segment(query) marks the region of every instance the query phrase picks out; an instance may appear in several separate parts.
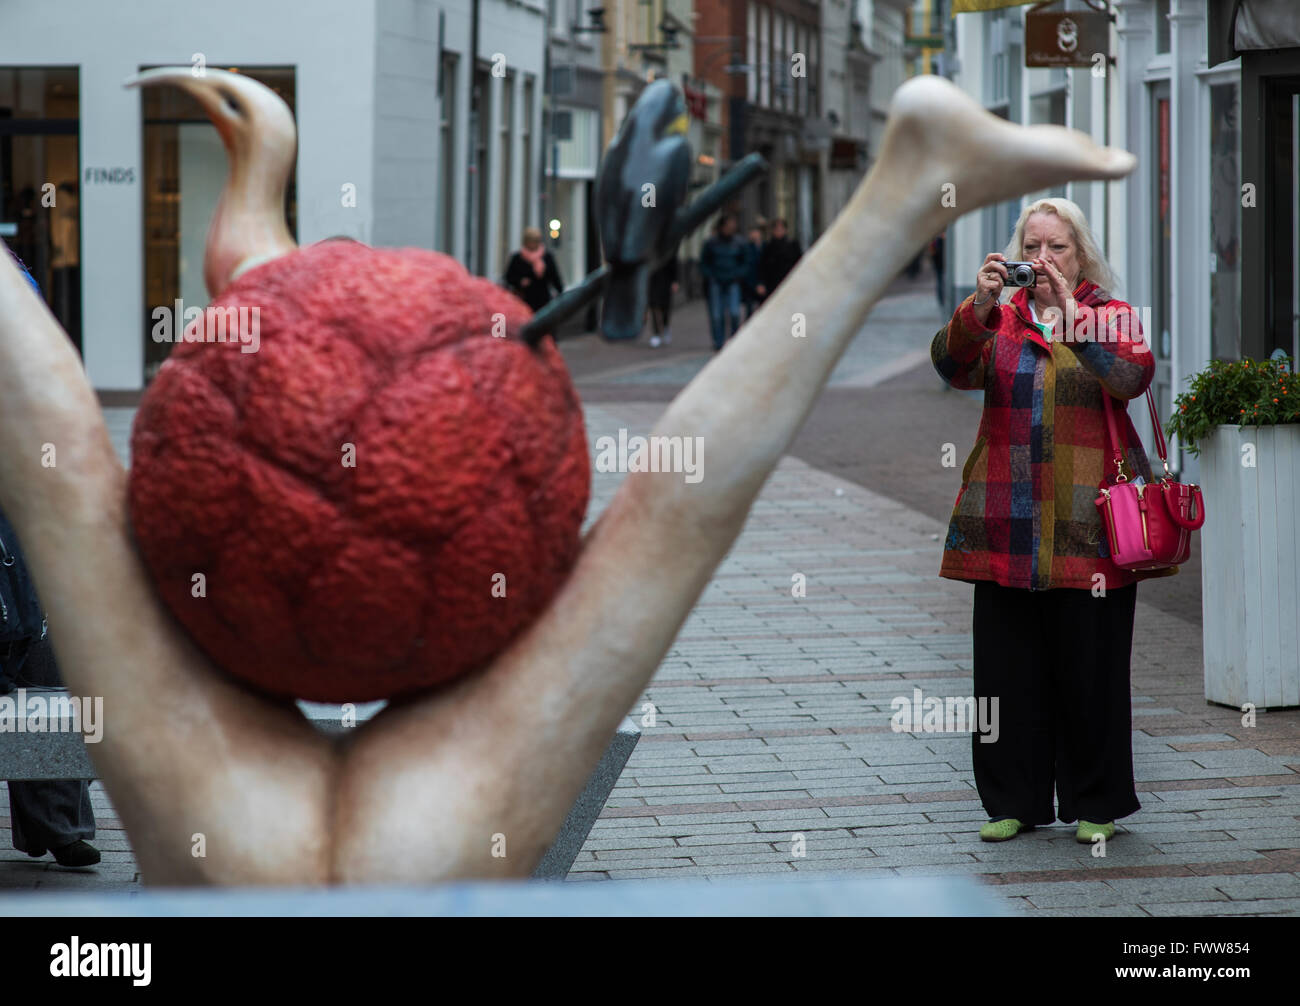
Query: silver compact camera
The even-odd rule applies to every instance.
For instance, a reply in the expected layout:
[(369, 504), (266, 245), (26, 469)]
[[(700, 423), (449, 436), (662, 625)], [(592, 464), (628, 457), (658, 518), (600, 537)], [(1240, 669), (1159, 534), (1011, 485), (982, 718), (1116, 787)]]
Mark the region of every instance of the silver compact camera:
[(1005, 285), (1012, 287), (1036, 287), (1036, 274), (1033, 264), (1029, 262), (1007, 261), (1003, 263), (1007, 270), (1008, 278)]

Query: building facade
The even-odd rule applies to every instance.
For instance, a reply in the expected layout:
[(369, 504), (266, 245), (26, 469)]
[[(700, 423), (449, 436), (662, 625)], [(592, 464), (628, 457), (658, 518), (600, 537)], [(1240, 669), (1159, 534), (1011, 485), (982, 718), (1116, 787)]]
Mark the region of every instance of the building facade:
[[(864, 26), (857, 6), (850, 0), (823, 0), (821, 6), (822, 72), (821, 91), (825, 118), (831, 129), (822, 152), (822, 206), (818, 217), (828, 226), (848, 203), (867, 169), (872, 121), (871, 92), (873, 70), (879, 66), (879, 57), (864, 45)], [(869, 10), (872, 4), (862, 4)]]
[(57, 316), (77, 339), (91, 382), (102, 391), (139, 391), (169, 348), (150, 338), (153, 307), (207, 302), (201, 279), (202, 245), (226, 170), (216, 132), (185, 95), (123, 88), (121, 83), (147, 66), (203, 64), (247, 73), (275, 88), (290, 104), (297, 120), (299, 149), (287, 213), (300, 244), (344, 234), (378, 245), (405, 245), (446, 251), (483, 275), (498, 276), (524, 225), (537, 219), (541, 190), (541, 101), (548, 14), (542, 0), (319, 0), (308, 8), (291, 0), (236, 0), (187, 8), (182, 18), (167, 0), (107, 5), (69, 0), (10, 0), (0, 10), (0, 236), (31, 263)]
[(542, 229), (566, 284), (575, 283), (601, 263), (599, 236), (593, 210), (597, 169), (608, 141), (603, 116), (605, 94), (603, 56), (603, 19), (591, 16), (592, 0), (550, 0), (549, 69), (551, 107), (546, 156), (546, 184), (541, 208), (542, 218), (535, 223)]
[[(1299, 185), (1294, 139), (1300, 132), (1300, 40), (1259, 53), (1225, 51), (1234, 4), (1203, 0), (1123, 0), (1115, 4), (1106, 60), (1085, 68), (1026, 68), (1025, 10), (1020, 6), (957, 14), (948, 30), (953, 80), (991, 111), (1014, 122), (1059, 124), (1088, 132), (1097, 143), (1122, 146), (1138, 155), (1137, 171), (1119, 182), (1078, 182), (1026, 197), (1064, 195), (1081, 205), (1121, 283), (1115, 294), (1138, 308), (1157, 364), (1153, 388), (1160, 414), (1167, 417), (1189, 378), (1213, 359), (1262, 358), (1279, 348), (1294, 356), (1299, 348), (1296, 202)], [(949, 231), (948, 309), (973, 290), (975, 272), (987, 252), (1005, 247), (1022, 202), (1018, 200), (961, 217)], [(1170, 462), (1195, 479), (1196, 460), (1174, 451)], [(1087, 13), (1088, 4), (1067, 0), (1048, 10)], [(1146, 437), (1152, 435), (1144, 410), (1134, 409), (1131, 417)]]
[(732, 0), (724, 2), (697, 5), (696, 75), (713, 83), (726, 97), (726, 157), (733, 162), (753, 151), (762, 154), (769, 163), (769, 174), (744, 192), (739, 203), (745, 226), (761, 218), (781, 216), (789, 220), (791, 232), (807, 246), (824, 227), (822, 193), (825, 156), (830, 147), (832, 128), (823, 111), (821, 5), (810, 0)]

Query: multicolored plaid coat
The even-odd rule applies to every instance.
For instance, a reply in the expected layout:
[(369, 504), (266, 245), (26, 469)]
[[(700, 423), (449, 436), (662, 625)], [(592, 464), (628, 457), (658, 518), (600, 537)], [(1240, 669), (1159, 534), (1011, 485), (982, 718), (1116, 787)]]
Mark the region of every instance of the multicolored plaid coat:
[(1100, 572), (1107, 588), (1127, 586), (1137, 580), (1174, 573), (1177, 569), (1133, 572), (1113, 564), (1095, 503), (1107, 455), (1103, 391), (1118, 399), (1118, 424), (1125, 443), (1126, 475), (1154, 481), (1148, 459), (1124, 406), (1145, 392), (1154, 375), (1154, 360), (1131, 307), (1084, 280), (1073, 293), (1079, 307), (1070, 336), (1046, 338), (1031, 320), (1026, 289), (1019, 289), (1008, 304), (994, 305), (984, 326), (977, 322), (969, 296), (932, 341), (931, 356), (938, 373), (955, 388), (984, 391), (984, 408), (974, 448), (965, 463), (948, 530), (940, 576), (968, 581), (991, 580), (1008, 587), (1034, 589), (1067, 588), (1092, 589)]

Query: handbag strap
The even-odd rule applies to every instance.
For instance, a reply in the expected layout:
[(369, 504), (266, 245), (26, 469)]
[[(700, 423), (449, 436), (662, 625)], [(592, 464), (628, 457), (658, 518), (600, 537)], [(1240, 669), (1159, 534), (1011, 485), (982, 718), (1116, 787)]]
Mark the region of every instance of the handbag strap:
[[(1112, 396), (1103, 388), (1102, 395), (1107, 424), (1108, 440), (1112, 461), (1115, 467), (1117, 481), (1128, 481), (1123, 472), (1123, 453), (1114, 412), (1115, 408), (1123, 408), (1126, 413), (1126, 406), (1117, 406), (1112, 400)], [(1167, 448), (1152, 392), (1149, 386), (1146, 390), (1146, 398), (1152, 423), (1155, 433), (1159, 456), (1167, 472)]]

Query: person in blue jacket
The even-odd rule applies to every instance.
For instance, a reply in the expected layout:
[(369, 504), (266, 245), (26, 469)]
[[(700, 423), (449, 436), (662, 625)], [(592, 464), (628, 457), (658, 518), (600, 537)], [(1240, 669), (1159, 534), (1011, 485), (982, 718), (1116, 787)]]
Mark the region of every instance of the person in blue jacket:
[[(36, 858), (52, 852), (57, 862), (64, 867), (90, 867), (100, 862), (100, 852), (87, 841), (95, 836), (95, 822), (89, 794), (89, 782), (80, 780), (8, 781), (13, 848)], [(16, 688), (62, 687), (62, 682), (45, 629), (43, 610), (27, 575), (19, 543), (8, 520), (0, 512), (0, 574), (6, 577), (3, 588), (10, 601), (0, 613), (0, 695)], [(20, 260), (9, 252), (38, 294), (41, 289)]]
[(747, 243), (738, 236), (735, 215), (725, 214), (719, 218), (714, 234), (705, 243), (701, 251), (699, 269), (705, 282), (714, 352), (720, 351), (728, 338), (734, 335), (741, 323), (742, 285), (746, 278), (748, 266)]

